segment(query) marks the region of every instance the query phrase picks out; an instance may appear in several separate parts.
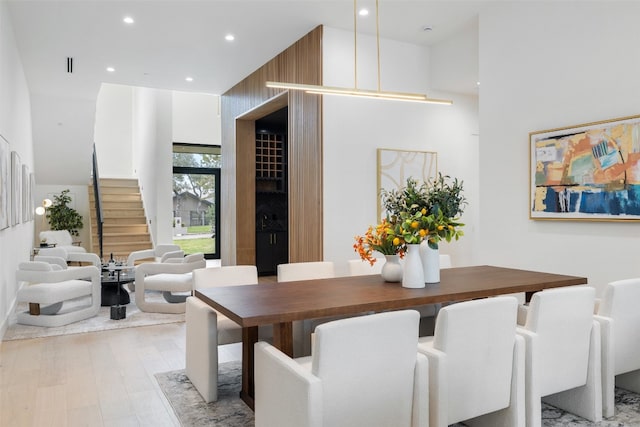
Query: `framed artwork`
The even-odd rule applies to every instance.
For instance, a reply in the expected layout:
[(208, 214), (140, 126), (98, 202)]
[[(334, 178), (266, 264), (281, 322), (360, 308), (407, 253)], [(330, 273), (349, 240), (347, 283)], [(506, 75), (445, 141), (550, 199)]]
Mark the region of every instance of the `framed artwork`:
[(11, 189), (12, 187), (11, 196), (11, 226), (16, 225), (20, 223), (21, 217), (22, 199), (21, 201), (22, 193), (22, 170), (20, 158), (17, 152), (13, 151), (11, 153), (11, 176), (12, 182)]
[(31, 219), (29, 210), (31, 203), (29, 202), (30, 198), (30, 186), (29, 169), (27, 165), (23, 164), (22, 167), (22, 196), (21, 194), (22, 202), (22, 221), (23, 223), (27, 222)]
[(551, 219), (613, 221), (640, 220), (640, 116), (632, 116), (568, 127), (530, 133), (530, 205), (529, 210), (531, 219)]
[(29, 175), (29, 205), (30, 219), (33, 220), (35, 219), (35, 201), (34, 197), (35, 185), (35, 175), (32, 171)]
[(11, 168), (9, 142), (0, 134), (0, 230), (10, 227), (10, 194), (11, 189), (10, 182), (10, 174)]
[[(437, 152), (387, 149), (381, 148), (377, 150), (377, 194), (380, 195), (382, 189), (389, 190), (398, 189), (406, 185), (406, 181), (410, 176), (418, 181), (427, 182), (437, 176)], [(378, 218), (382, 218), (384, 214), (379, 196), (377, 210)]]

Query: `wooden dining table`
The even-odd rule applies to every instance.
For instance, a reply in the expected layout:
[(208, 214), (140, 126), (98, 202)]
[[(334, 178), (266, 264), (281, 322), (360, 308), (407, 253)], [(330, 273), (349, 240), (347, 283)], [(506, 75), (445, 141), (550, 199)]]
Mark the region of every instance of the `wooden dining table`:
[(242, 327), (242, 388), (239, 396), (253, 409), (254, 400), (254, 345), (258, 339), (258, 326), (273, 324), (273, 345), (288, 355), (293, 356), (292, 321), (384, 311), (405, 309), (427, 304), (461, 301), (514, 293), (525, 293), (527, 302), (534, 292), (549, 288), (587, 284), (587, 278), (581, 277), (484, 265), (446, 269), (441, 270), (440, 282), (416, 289), (402, 287), (400, 283), (386, 283), (379, 275), (352, 276), (278, 283), (270, 283), (241, 286), (215, 287), (195, 290), (194, 295), (235, 322)]

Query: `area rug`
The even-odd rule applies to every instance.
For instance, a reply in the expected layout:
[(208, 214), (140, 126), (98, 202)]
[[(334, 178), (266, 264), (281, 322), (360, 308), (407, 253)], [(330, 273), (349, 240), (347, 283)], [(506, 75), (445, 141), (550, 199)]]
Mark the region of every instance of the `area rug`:
[(253, 412), (239, 397), (241, 385), (241, 362), (236, 361), (219, 364), (218, 391), (218, 401), (206, 404), (183, 370), (161, 373), (155, 375), (160, 387), (170, 403), (181, 425), (192, 427), (208, 426), (233, 427), (249, 427), (254, 426), (254, 417)]
[[(172, 406), (177, 417), (183, 426), (196, 427), (212, 426), (237, 427), (254, 427), (254, 418), (253, 413), (239, 397), (241, 378), (241, 361), (223, 363), (219, 365), (219, 398), (217, 402), (205, 403), (200, 395), (182, 370), (156, 374), (156, 378), (162, 390)], [(546, 427), (575, 427), (590, 426), (603, 427), (640, 426), (640, 395), (616, 388), (615, 393), (616, 408), (614, 417), (595, 423), (586, 420), (546, 404), (542, 403), (542, 425)], [(459, 427), (466, 426), (462, 422), (453, 426)]]
[[(131, 302), (126, 305), (126, 318), (119, 320), (110, 320), (110, 307), (101, 307), (97, 316), (67, 325), (59, 327), (42, 327), (17, 324), (14, 316), (2, 339), (4, 341), (55, 336), (135, 327), (181, 322), (185, 320), (184, 314), (143, 313), (135, 304), (135, 294), (131, 292)], [(147, 292), (147, 301), (164, 301), (161, 293)], [(63, 309), (68, 304), (88, 305), (90, 300), (87, 296), (64, 304)], [(20, 303), (15, 311), (25, 311), (29, 308), (26, 303)]]

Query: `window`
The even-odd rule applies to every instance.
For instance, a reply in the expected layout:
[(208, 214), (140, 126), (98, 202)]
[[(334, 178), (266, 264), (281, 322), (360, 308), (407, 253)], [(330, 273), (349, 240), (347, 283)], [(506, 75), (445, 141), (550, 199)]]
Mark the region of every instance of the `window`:
[(220, 253), (220, 178), (221, 156), (219, 146), (173, 143), (173, 241), (182, 248), (186, 254), (203, 252), (206, 259), (220, 259)]

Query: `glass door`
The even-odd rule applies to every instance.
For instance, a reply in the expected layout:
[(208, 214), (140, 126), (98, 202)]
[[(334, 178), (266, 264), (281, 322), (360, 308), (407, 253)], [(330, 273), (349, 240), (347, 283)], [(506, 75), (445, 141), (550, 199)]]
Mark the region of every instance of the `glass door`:
[(220, 147), (188, 144), (174, 144), (173, 161), (173, 242), (181, 247), (186, 255), (202, 251), (207, 259), (220, 259)]

